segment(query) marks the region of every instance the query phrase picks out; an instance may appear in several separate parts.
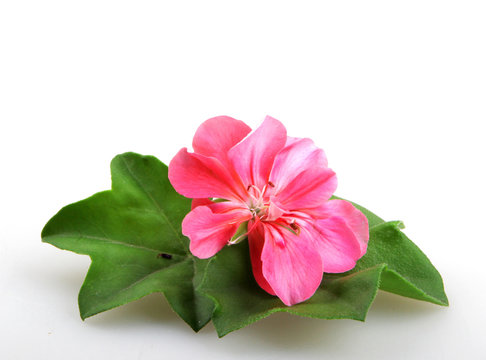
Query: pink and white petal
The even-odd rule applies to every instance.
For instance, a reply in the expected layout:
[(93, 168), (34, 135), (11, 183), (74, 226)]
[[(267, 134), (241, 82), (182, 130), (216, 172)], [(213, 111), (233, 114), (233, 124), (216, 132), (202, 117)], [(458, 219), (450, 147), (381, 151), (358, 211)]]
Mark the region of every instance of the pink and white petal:
[(337, 200), (330, 200), (324, 203), (320, 206), (314, 209), (305, 210), (305, 212), (313, 216), (313, 217), (322, 219), (332, 217), (338, 217), (344, 220), (347, 226), (354, 234), (360, 244), (361, 256), (365, 254), (367, 249), (367, 245), (369, 240), (369, 228), (368, 221), (365, 215), (348, 201), (335, 199)]
[(214, 157), (221, 161), (226, 166), (229, 164), (227, 154), (229, 149), (238, 143), (251, 132), (251, 128), (242, 121), (226, 116), (219, 116), (210, 119), (201, 124), (194, 135), (193, 142), (193, 148), (196, 153), (210, 157)]
[(190, 239), (190, 250), (193, 255), (203, 259), (208, 258), (214, 255), (224, 247), (235, 233), (241, 223), (251, 218), (251, 213), (247, 210), (245, 211), (238, 209), (220, 214), (212, 211), (210, 207), (206, 206), (198, 206), (186, 215), (182, 223), (182, 233)]
[(284, 188), (279, 193), (275, 193), (274, 197), (281, 207), (289, 211), (317, 207), (329, 199), (337, 188), (337, 179), (335, 173), (330, 169), (326, 167), (317, 167), (303, 171)]
[(318, 167), (327, 167), (327, 160), (323, 150), (318, 148), (311, 139), (303, 138), (288, 138), (286, 146), (277, 154), (270, 176), (270, 180), (275, 186), (274, 193), (277, 193), (284, 188), (304, 171)]
[(223, 166), (220, 161), (215, 158), (209, 157), (194, 153), (188, 153), (186, 148), (182, 148), (175, 156), (170, 163), (168, 175), (170, 182), (177, 192), (189, 198), (213, 198), (234, 199), (241, 200), (245, 198), (246, 190), (240, 182), (235, 180)]
[(249, 223), (248, 228), (252, 230), (248, 234), (248, 240), (249, 244), (250, 256), (252, 267), (254, 277), (260, 287), (268, 293), (275, 296), (275, 293), (270, 285), (263, 275), (262, 268), (262, 264), (261, 257), (264, 244), (265, 240), (263, 226), (261, 222), (256, 218), (259, 223), (256, 224), (252, 219)]
[(291, 146), (294, 143), (302, 139), (302, 138), (287, 136), (287, 138), (286, 142), (285, 147)]
[(339, 273), (348, 271), (355, 267), (357, 260), (362, 256), (360, 244), (356, 237), (344, 220), (340, 217), (332, 217), (324, 219), (317, 220), (311, 225), (303, 225), (311, 234), (314, 230), (316, 234), (312, 238), (321, 257), (322, 261), (322, 271), (329, 273)]
[(276, 205), (274, 201), (270, 201), (270, 203), (268, 207), (267, 215), (266, 216), (265, 221), (274, 221), (281, 217), (281, 216), (285, 214), (285, 211)]
[(245, 186), (254, 185), (261, 189), (267, 184), (271, 169), (276, 155), (285, 145), (287, 139), (286, 130), (282, 123), (277, 120), (267, 116), (260, 126), (239, 143), (229, 150), (228, 155), (230, 160)]
[(289, 306), (305, 301), (313, 295), (319, 286), (321, 282), (323, 274), (322, 269), (322, 260), (308, 232), (304, 231), (297, 235), (283, 228), (269, 224), (264, 224), (265, 234), (265, 241), (261, 255), (263, 275), (277, 296), (281, 299), (283, 303)]

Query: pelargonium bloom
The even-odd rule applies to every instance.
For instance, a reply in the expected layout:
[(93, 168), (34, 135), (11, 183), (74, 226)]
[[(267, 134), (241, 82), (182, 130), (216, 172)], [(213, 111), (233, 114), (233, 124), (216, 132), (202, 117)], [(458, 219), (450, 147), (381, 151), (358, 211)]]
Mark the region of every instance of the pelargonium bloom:
[(342, 200), (329, 200), (337, 186), (336, 175), (328, 166), (325, 154), (310, 139), (289, 137), (284, 126), (277, 120), (267, 116), (262, 124), (254, 132), (243, 122), (224, 115), (207, 120), (197, 130), (193, 140), (193, 154), (182, 148), (169, 164), (169, 178), (176, 191), (185, 196), (193, 199), (192, 209), (183, 220), (182, 231), (190, 240), (190, 250), (198, 258), (208, 258), (214, 255), (226, 245), (236, 243), (247, 237), (254, 276), (259, 286), (272, 295), (276, 295), (288, 306), (304, 301), (313, 295), (319, 286), (324, 273), (339, 273), (351, 270), (366, 251), (369, 237), (367, 218), (349, 202)]

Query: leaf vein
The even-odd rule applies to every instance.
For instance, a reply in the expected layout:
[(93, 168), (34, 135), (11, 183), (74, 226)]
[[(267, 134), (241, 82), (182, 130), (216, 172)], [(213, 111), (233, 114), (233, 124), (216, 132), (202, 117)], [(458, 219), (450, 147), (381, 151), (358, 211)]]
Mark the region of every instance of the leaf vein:
[(65, 238), (70, 238), (87, 239), (100, 241), (108, 243), (114, 245), (119, 245), (134, 248), (158, 253), (162, 251), (159, 249), (155, 249), (144, 246), (137, 245), (120, 241), (115, 240), (108, 238), (97, 236), (83, 235), (79, 234), (63, 233), (65, 234), (60, 234), (45, 236), (43, 239), (44, 242), (49, 242), (48, 239)]
[(140, 181), (135, 175), (132, 171), (127, 162), (125, 158), (121, 157), (123, 158), (121, 158), (126, 168), (130, 175), (131, 176), (142, 191), (156, 207), (158, 211), (162, 216), (176, 236), (179, 242), (182, 246), (184, 249), (185, 247), (183, 240), (180, 235), (169, 220), (165, 212), (160, 205), (150, 193), (146, 191), (146, 190), (142, 185)]

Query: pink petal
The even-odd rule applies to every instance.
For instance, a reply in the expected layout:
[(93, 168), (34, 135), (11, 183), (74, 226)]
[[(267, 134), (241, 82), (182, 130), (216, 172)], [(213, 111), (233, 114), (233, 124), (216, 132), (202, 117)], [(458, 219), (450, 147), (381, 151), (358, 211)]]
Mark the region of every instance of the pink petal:
[(275, 203), (276, 202), (271, 201), (269, 205), (267, 215), (265, 221), (274, 221), (281, 217), (283, 214), (284, 216), (285, 211), (277, 206)]
[(195, 152), (210, 157), (214, 157), (221, 161), (223, 165), (227, 166), (229, 162), (227, 156), (228, 150), (239, 142), (251, 132), (251, 128), (241, 121), (227, 116), (220, 116), (209, 119), (199, 126), (193, 138), (193, 147)]
[(199, 206), (205, 206), (213, 204), (213, 200), (212, 202), (209, 198), (194, 198), (193, 200), (192, 198), (191, 209), (192, 210)]
[(169, 179), (176, 191), (185, 196), (191, 198), (211, 198), (213, 197), (227, 199), (245, 199), (246, 190), (240, 182), (236, 181), (217, 159), (194, 153), (188, 153), (186, 148), (182, 148), (176, 155), (169, 164)]
[(287, 136), (287, 138), (285, 146), (286, 147), (290, 146), (296, 142), (302, 139), (302, 138)]
[(337, 179), (334, 172), (330, 168), (317, 166), (314, 168), (310, 168), (303, 171), (296, 177), (284, 188), (279, 193), (275, 193), (274, 197), (281, 207), (289, 211), (317, 207), (329, 199), (337, 188)]
[(255, 279), (260, 287), (270, 294), (275, 296), (275, 293), (263, 275), (262, 269), (262, 265), (261, 256), (264, 244), (264, 231), (262, 223), (256, 224), (252, 221), (250, 221), (248, 227), (248, 228), (253, 230), (248, 233), (248, 238), (253, 274)]
[(227, 213), (231, 213), (235, 214), (245, 212), (245, 218), (249, 213), (250, 215), (250, 212), (247, 206), (243, 203), (236, 201), (235, 202), (231, 201), (224, 201), (220, 202), (212, 202), (209, 206), (213, 213), (223, 214)]
[(241, 178), (245, 186), (254, 185), (261, 189), (267, 184), (276, 154), (284, 147), (287, 139), (286, 130), (284, 126), (277, 120), (267, 116), (262, 124), (258, 128), (239, 143), (229, 150), (228, 156), (234, 167), (234, 168)]
[(330, 273), (339, 273), (348, 271), (355, 267), (357, 261), (362, 255), (359, 241), (343, 219), (339, 217), (329, 217), (331, 218), (316, 220), (313, 225), (316, 234), (312, 238), (321, 257), (322, 261), (322, 271)]
[(369, 240), (369, 230), (368, 221), (365, 215), (351, 204), (350, 202), (343, 200), (330, 200), (315, 209), (306, 210), (306, 212), (317, 218), (339, 217), (345, 222), (347, 226), (353, 233), (360, 245), (360, 252), (361, 256), (365, 254), (367, 249), (367, 245)]
[(327, 160), (323, 150), (316, 147), (312, 140), (308, 139), (290, 138), (290, 136), (287, 140), (286, 146), (277, 154), (270, 176), (270, 180), (275, 186), (274, 193), (277, 193), (284, 188), (304, 171), (318, 167), (327, 167)]
[(277, 296), (288, 306), (304, 301), (312, 296), (320, 285), (322, 278), (322, 265), (321, 258), (318, 252), (315, 248), (310, 234), (306, 231), (302, 231), (297, 235), (283, 228), (266, 223), (268, 224), (264, 224), (265, 234), (265, 240), (261, 257), (263, 275)]
[(250, 219), (252, 215), (247, 209), (243, 209), (236, 207), (231, 208), (231, 202), (229, 205), (221, 206), (217, 208), (225, 208), (225, 213), (212, 212), (211, 206), (199, 206), (195, 208), (187, 214), (182, 223), (182, 233), (190, 239), (190, 250), (193, 255), (203, 259), (208, 258), (214, 255), (224, 247), (235, 233), (241, 223)]

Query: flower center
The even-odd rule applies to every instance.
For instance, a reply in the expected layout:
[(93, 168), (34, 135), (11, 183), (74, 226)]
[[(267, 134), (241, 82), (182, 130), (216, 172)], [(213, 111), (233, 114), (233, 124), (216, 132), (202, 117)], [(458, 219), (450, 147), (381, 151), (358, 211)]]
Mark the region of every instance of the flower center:
[(276, 225), (280, 226), (293, 233), (298, 236), (301, 231), (301, 227), (296, 222), (296, 218), (292, 212), (288, 212), (282, 209), (271, 200), (272, 190), (275, 186), (272, 182), (268, 182), (261, 191), (256, 185), (249, 185), (247, 189), (249, 197), (247, 203), (248, 208), (252, 214), (254, 219), (257, 217), (262, 221), (267, 222), (271, 222)]
[(282, 222), (280, 221), (288, 222), (288, 219), (282, 219), (282, 216), (286, 217), (287, 212), (278, 205), (273, 199), (274, 192), (273, 189), (275, 186), (272, 182), (268, 182), (261, 191), (256, 185), (249, 185), (247, 188), (248, 192), (248, 196), (247, 204), (248, 208), (252, 214), (254, 220), (257, 216), (261, 221), (270, 222)]
[(263, 218), (267, 213), (268, 209), (270, 205), (270, 201), (268, 196), (264, 196), (269, 185), (273, 187), (274, 186), (272, 183), (268, 183), (261, 191), (257, 186), (253, 185), (248, 185), (247, 189), (249, 196), (247, 203), (249, 209), (254, 217), (258, 217)]

